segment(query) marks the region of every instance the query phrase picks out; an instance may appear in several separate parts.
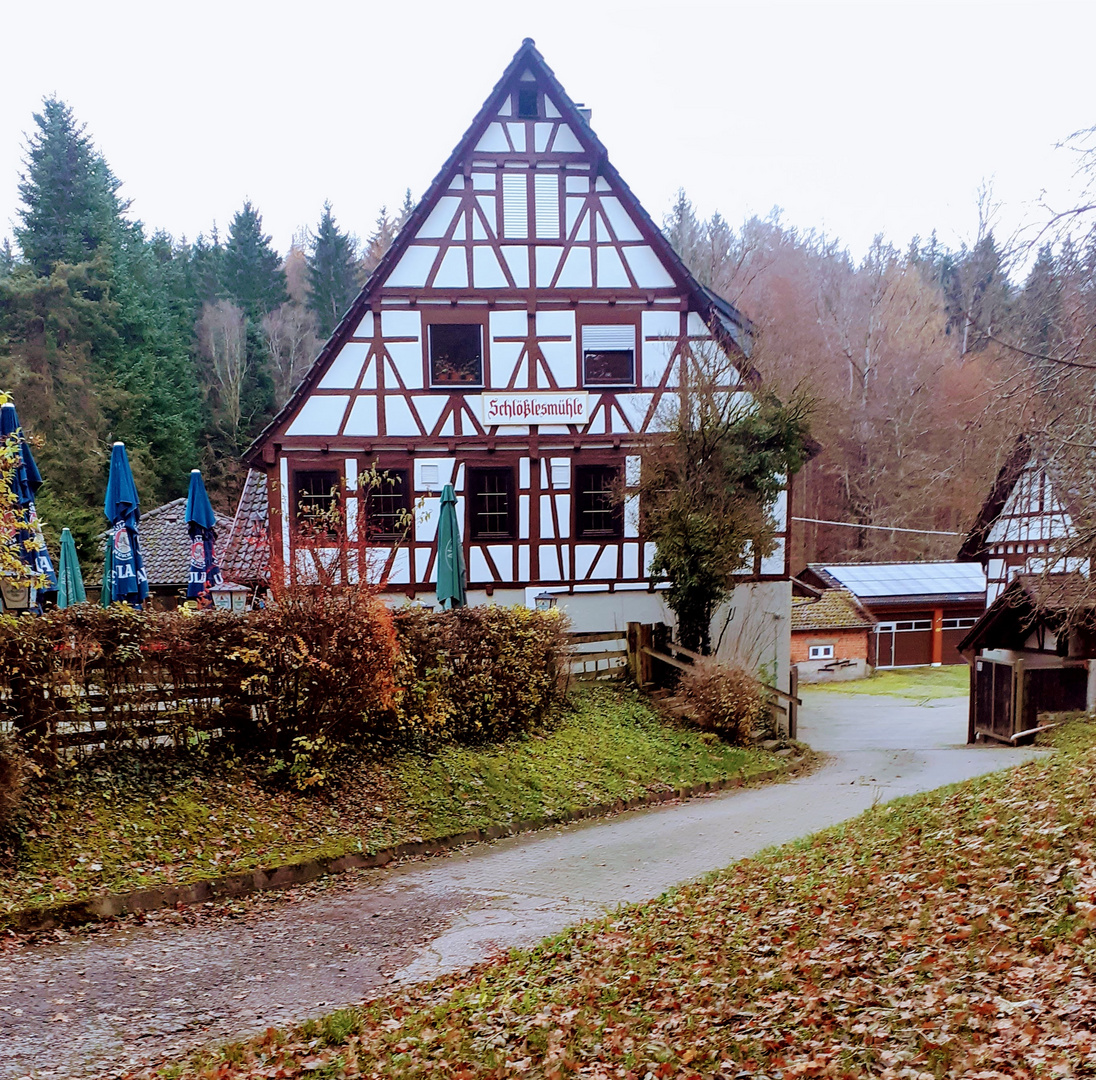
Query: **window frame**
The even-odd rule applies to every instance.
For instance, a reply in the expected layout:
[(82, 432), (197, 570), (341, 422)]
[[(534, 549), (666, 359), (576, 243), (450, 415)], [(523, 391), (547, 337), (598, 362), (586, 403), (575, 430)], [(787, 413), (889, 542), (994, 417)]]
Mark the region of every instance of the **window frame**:
[[(466, 466), (466, 528), (469, 539), (478, 542), (488, 542), (492, 541), (505, 542), (515, 540), (517, 532), (517, 498), (513, 465), (485, 466)], [(475, 478), (490, 476), (491, 474), (505, 479), (506, 509), (506, 532), (480, 531), (476, 524), (479, 514), (479, 500), (486, 495), (498, 493), (478, 491)]]
[(817, 644), (808, 646), (808, 660), (830, 660), (835, 659), (835, 646), (832, 644)]
[[(642, 328), (639, 321), (632, 314), (614, 318), (606, 312), (587, 312), (584, 318), (579, 318), (576, 328), (578, 386), (602, 390), (620, 389), (624, 391), (641, 387), (641, 354)], [(601, 355), (631, 351), (631, 381), (603, 381), (590, 379), (587, 375), (587, 355)], [(632, 330), (632, 343), (630, 350), (609, 348), (587, 348), (584, 335), (588, 329), (602, 329), (607, 330), (628, 328)]]
[[(426, 324), (424, 338), (425, 385), (428, 389), (446, 391), (484, 389), (488, 384), (487, 343), (488, 336), (483, 319), (477, 315), (473, 318), (465, 318), (457, 317), (454, 312), (454, 317), (436, 318)], [(436, 381), (434, 375), (434, 359), (433, 355), (434, 333), (436, 327), (475, 327), (479, 334), (479, 381)]]
[[(366, 540), (371, 541), (378, 540), (398, 540), (410, 535), (412, 524), (405, 530), (383, 531), (373, 531), (373, 499), (378, 493), (378, 489), (368, 487), (363, 493), (363, 504)], [(376, 465), (377, 472), (381, 474), (398, 475), (402, 477), (401, 492), (401, 504), (396, 513), (402, 512), (411, 513), (413, 506), (413, 470), (409, 467), (389, 467)], [(379, 492), (382, 498), (395, 498), (395, 492), (384, 493), (382, 480), (382, 486)]]
[[(338, 469), (326, 468), (294, 468), (292, 474), (292, 519), (295, 526), (299, 529), (307, 523), (312, 524), (332, 507), (339, 508), (343, 505), (342, 476)], [(305, 477), (331, 477), (331, 482), (327, 487), (328, 495), (311, 490), (305, 495), (303, 491), (305, 485), (301, 479)], [(310, 514), (304, 510), (306, 499), (317, 500), (325, 500), (327, 504), (326, 509), (316, 514)], [(330, 525), (326, 531), (331, 532)]]
[[(515, 98), (514, 106), (516, 118), (520, 120), (535, 120), (540, 118), (540, 97), (539, 88), (535, 83), (527, 86), (519, 85)], [(531, 112), (522, 108), (522, 97), (526, 94), (532, 94), (533, 108)]]
[[(586, 530), (583, 526), (583, 516), (586, 511), (584, 505), (584, 494), (593, 494), (592, 490), (587, 492), (582, 477), (595, 471), (613, 474), (612, 484), (619, 484), (624, 476), (624, 464), (616, 461), (589, 462), (577, 463), (572, 461), (573, 534), (577, 540), (592, 542), (612, 542), (622, 540), (624, 535), (624, 506), (613, 499), (608, 510), (611, 516), (611, 529)], [(598, 489), (605, 492), (611, 492), (611, 488)], [(590, 512), (603, 513), (606, 510), (594, 510)]]

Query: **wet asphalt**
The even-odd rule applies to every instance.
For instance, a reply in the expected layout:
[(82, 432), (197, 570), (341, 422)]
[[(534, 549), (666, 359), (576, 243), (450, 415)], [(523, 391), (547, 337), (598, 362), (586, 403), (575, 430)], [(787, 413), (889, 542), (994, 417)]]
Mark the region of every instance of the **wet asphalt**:
[(447, 856), (362, 873), (240, 905), (235, 911), (177, 914), (24, 947), (0, 956), (0, 1078), (112, 1076), (127, 1067), (315, 1015), (376, 995), (392, 984), (427, 979), (539, 939), (628, 902), (651, 899), (670, 887), (765, 849), (847, 819), (878, 803), (1026, 761), (1036, 751), (965, 746), (966, 698), (912, 701), (806, 690), (799, 737), (828, 756), (824, 764), (810, 774), (782, 783), (738, 790), (478, 845)]

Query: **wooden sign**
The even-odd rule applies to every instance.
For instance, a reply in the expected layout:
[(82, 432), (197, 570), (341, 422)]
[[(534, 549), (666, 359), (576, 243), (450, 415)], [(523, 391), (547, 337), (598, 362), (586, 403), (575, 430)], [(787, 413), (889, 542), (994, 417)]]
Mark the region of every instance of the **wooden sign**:
[(568, 424), (585, 425), (588, 421), (588, 394), (584, 392), (503, 392), (499, 393), (484, 393), (481, 398), (482, 410), (482, 422), (486, 426), (564, 425)]

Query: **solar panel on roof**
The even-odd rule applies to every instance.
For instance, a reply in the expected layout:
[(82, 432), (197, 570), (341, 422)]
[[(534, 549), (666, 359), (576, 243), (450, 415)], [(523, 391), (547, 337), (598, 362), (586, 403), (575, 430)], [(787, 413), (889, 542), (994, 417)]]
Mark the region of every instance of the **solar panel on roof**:
[(854, 593), (861, 596), (908, 596), (947, 593), (982, 593), (986, 586), (984, 573), (980, 565), (975, 563), (914, 563), (851, 566), (833, 565), (822, 567), (825, 571)]

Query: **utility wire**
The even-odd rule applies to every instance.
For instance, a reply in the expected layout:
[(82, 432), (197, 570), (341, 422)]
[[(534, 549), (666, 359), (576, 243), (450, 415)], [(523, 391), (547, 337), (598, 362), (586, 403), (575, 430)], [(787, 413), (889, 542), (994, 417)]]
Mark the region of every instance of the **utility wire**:
[(963, 536), (963, 533), (946, 531), (915, 529), (862, 524), (793, 516), (791, 520), (801, 522), (831, 525), (892, 532), (914, 533), (928, 535)]

